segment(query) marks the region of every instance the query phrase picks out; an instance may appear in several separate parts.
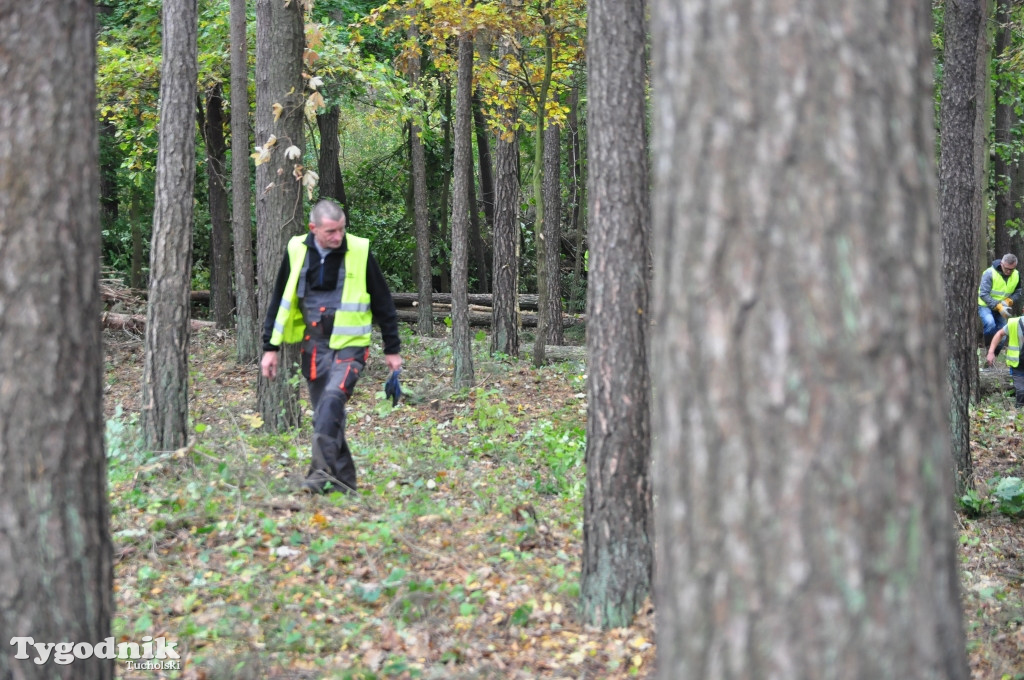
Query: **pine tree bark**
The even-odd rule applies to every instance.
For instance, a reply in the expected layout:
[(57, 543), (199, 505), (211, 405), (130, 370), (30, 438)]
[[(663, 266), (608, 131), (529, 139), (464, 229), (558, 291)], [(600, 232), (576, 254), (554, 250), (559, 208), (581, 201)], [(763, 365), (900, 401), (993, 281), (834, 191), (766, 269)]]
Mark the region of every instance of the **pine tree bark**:
[[(414, 120), (411, 125), (410, 138), (410, 148), (411, 170), (413, 189), (414, 225), (416, 240), (416, 271), (419, 302), (417, 321), (417, 331), (420, 336), (431, 337), (433, 333), (433, 316), (431, 312), (432, 279), (430, 260), (430, 231), (426, 176), (426, 161), (420, 126)], [(420, 60), (414, 57), (409, 64), (409, 77), (412, 87), (418, 87), (420, 75)], [(420, 34), (415, 20), (409, 28), (410, 39), (417, 40)], [(418, 110), (423, 109), (423, 102), (417, 99), (412, 106)]]
[[(930, 5), (879, 0), (799, 0), (781, 15), (774, 0), (751, 0), (741, 12), (724, 11), (719, 0), (652, 1), (654, 161), (654, 459), (657, 505), (658, 678), (677, 680), (716, 678), (962, 679), (968, 678), (953, 527), (946, 357), (942, 327), (934, 164)], [(592, 244), (591, 271), (613, 252)]]
[(198, 58), (197, 44), (198, 22), (197, 0), (169, 0), (163, 4), (163, 39), (160, 96), (160, 135), (156, 175), (141, 410), (141, 428), (145, 446), (151, 450), (171, 450), (184, 446), (188, 439), (188, 356), (193, 213), (193, 198), (195, 186), (195, 147)]
[(474, 383), (468, 304), (468, 279), (469, 179), (472, 169), (472, 117), (471, 104), (473, 53), (473, 40), (471, 34), (463, 33), (458, 40), (458, 62), (454, 135), (454, 177), (452, 215), (452, 343), (454, 370), (453, 382), (457, 388), (470, 387)]
[(574, 242), (572, 286), (569, 299), (568, 312), (573, 313), (581, 312), (580, 299), (584, 284), (583, 271), (584, 254), (587, 250), (585, 246), (585, 230), (580, 216), (586, 182), (583, 176), (581, 132), (578, 118), (579, 96), (579, 85), (574, 83), (569, 95), (569, 112), (567, 116), (567, 125), (571, 141), (569, 147), (572, 152), (570, 167), (572, 171), (570, 187), (569, 229), (573, 236)]
[[(442, 149), (439, 221), (437, 232), (434, 237), (440, 244), (450, 237), (449, 205), (451, 196), (452, 174), (452, 116), (451, 85), (450, 80), (446, 78), (442, 85), (442, 126), (443, 130), (442, 141)], [(451, 292), (451, 264), (443, 258), (431, 263), (438, 268), (439, 272), (434, 278), (435, 288), (441, 292)]]
[(1020, 187), (1016, 186), (1015, 165), (1012, 161), (1013, 129), (1019, 124), (1019, 117), (1014, 113), (1015, 91), (1011, 79), (1013, 75), (1004, 60), (1009, 57), (1013, 39), (1013, 27), (1011, 14), (1012, 0), (997, 0), (995, 16), (996, 34), (994, 57), (1001, 66), (996, 74), (995, 108), (993, 138), (996, 149), (994, 164), (995, 195), (994, 200), (995, 206), (994, 243), (997, 256), (1013, 251), (1010, 239), (1009, 227), (1014, 219), (1014, 194), (1021, 194)]
[(236, 360), (242, 364), (254, 362), (259, 358), (261, 347), (259, 340), (258, 315), (256, 307), (254, 262), (252, 244), (252, 200), (249, 150), (252, 146), (250, 142), (250, 110), (248, 92), (248, 49), (246, 33), (247, 23), (246, 0), (230, 0), (231, 62), (231, 127), (232, 149), (232, 228), (234, 248), (234, 276), (236, 315)]
[(111, 634), (113, 576), (103, 418), (99, 275), (100, 247), (99, 167), (95, 91), (96, 48), (95, 5), (91, 0), (44, 0), (6, 5), (0, 15), (0, 54), (4, 54), (0, 93), (6, 112), (0, 119), (0, 265), (0, 332), (6, 345), (0, 356), (0, 581), (0, 637), (7, 649), (0, 656), (0, 678), (109, 680), (115, 676), (115, 661), (92, 658), (69, 665), (40, 664), (14, 658), (13, 638), (30, 635), (37, 641), (101, 641)]
[[(265, 146), (272, 137), (276, 140), (268, 161), (256, 166), (257, 269), (259, 280), (258, 309), (266, 313), (277, 274), (289, 238), (305, 232), (307, 223), (304, 214), (300, 182), (293, 175), (295, 160), (288, 159), (285, 152), (288, 147), (304, 148), (302, 121), (304, 104), (301, 60), (304, 47), (304, 23), (299, 3), (283, 3), (272, 0), (256, 0), (257, 34), (256, 77), (256, 137), (258, 146)], [(280, 351), (278, 377), (272, 381), (258, 377), (257, 399), (261, 416), (268, 431), (281, 431), (299, 425), (298, 389), (290, 384), (297, 355), (292, 346), (284, 345)], [(279, 116), (275, 116), (275, 104), (281, 107)]]
[(608, 628), (628, 625), (650, 592), (653, 566), (653, 527), (650, 464), (650, 374), (647, 358), (647, 327), (648, 289), (645, 267), (649, 228), (647, 151), (644, 145), (645, 92), (644, 65), (646, 30), (644, 3), (622, 3), (617, 0), (591, 0), (588, 5), (588, 129), (591, 133), (589, 188), (589, 208), (592, 221), (587, 341), (588, 356), (587, 483), (584, 499), (584, 538), (580, 609), (583, 622)]
[(217, 83), (207, 94), (205, 119), (203, 129), (207, 155), (207, 173), (210, 217), (211, 221), (211, 312), (217, 328), (226, 329), (233, 325), (232, 313), (233, 307), (232, 282), (233, 261), (232, 252), (232, 236), (226, 184), (226, 146), (224, 134), (223, 100), (221, 86)]
[(326, 111), (317, 114), (317, 122), (320, 139), (320, 152), (318, 160), (319, 185), (319, 192), (320, 198), (331, 198), (338, 202), (347, 212), (347, 201), (339, 159), (340, 155), (339, 132), (340, 111), (337, 105), (330, 105)]
[(481, 233), (478, 204), (476, 194), (476, 185), (472, 159), (468, 167), (467, 188), (469, 194), (468, 203), (470, 207), (468, 233), (470, 250), (472, 254), (473, 268), (476, 275), (476, 294), (490, 293), (488, 265), (484, 243)]
[(560, 152), (561, 126), (550, 124), (545, 131), (543, 195), (545, 220), (544, 230), (545, 236), (544, 244), (547, 291), (546, 345), (564, 345), (564, 328), (562, 322), (562, 296), (560, 262), (561, 246), (561, 196), (560, 173), (561, 156)]
[(494, 208), (495, 194), (493, 166), (490, 141), (490, 135), (482, 107), (481, 98), (481, 90), (478, 86), (473, 97), (473, 112), (477, 144), (477, 149), (480, 183), (480, 203), (484, 213), (487, 230), (493, 231), (495, 206)]
[(145, 248), (146, 242), (143, 225), (143, 221), (146, 217), (142, 205), (142, 192), (139, 186), (132, 185), (130, 189), (131, 198), (130, 207), (131, 235), (132, 252), (131, 259), (130, 286), (135, 289), (140, 289), (148, 285), (143, 271), (146, 258)]
[(985, 39), (985, 0), (966, 0), (945, 6), (944, 69), (940, 122), (941, 131), (939, 173), (943, 284), (945, 293), (945, 335), (948, 352), (948, 379), (951, 391), (950, 410), (953, 461), (958, 496), (973, 486), (973, 463), (970, 448), (969, 404), (977, 386), (977, 288), (980, 275), (975, 256), (979, 249), (981, 204), (984, 199), (979, 169), (983, 161), (978, 155), (984, 147), (979, 135), (986, 93), (978, 80), (979, 59), (987, 59), (987, 49), (982, 49)]
[[(520, 190), (518, 171), (518, 137), (514, 127), (519, 113), (514, 108), (505, 111), (503, 123), (507, 130), (497, 137), (495, 144), (496, 178), (495, 193), (495, 212), (493, 232), (493, 324), (490, 351), (516, 357), (520, 355), (518, 290), (519, 276), (521, 231), (519, 220)], [(499, 58), (503, 61), (508, 58), (511, 50), (509, 39), (504, 39), (499, 49)]]

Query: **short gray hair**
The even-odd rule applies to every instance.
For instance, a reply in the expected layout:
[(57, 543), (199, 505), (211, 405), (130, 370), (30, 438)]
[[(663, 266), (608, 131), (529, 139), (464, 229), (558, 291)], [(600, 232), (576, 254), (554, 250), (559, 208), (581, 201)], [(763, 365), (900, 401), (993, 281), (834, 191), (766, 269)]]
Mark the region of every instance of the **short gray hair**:
[(313, 208), (310, 214), (310, 222), (318, 227), (322, 226), (324, 220), (338, 221), (347, 219), (344, 210), (339, 204), (332, 200), (328, 199), (321, 199)]
[(1011, 253), (1007, 253), (1002, 256), (1001, 260), (1001, 264), (1008, 266), (1015, 266), (1018, 264), (1018, 260), (1017, 256)]

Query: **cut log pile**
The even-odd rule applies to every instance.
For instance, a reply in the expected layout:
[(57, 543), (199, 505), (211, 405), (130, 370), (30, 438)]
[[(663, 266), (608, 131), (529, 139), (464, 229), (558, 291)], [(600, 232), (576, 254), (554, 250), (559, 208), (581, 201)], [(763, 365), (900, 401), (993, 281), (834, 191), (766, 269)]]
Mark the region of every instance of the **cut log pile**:
[[(469, 306), (469, 321), (471, 326), (491, 326), (493, 321), (492, 294), (469, 294), (468, 298)], [(392, 293), (400, 321), (416, 322), (419, 312), (417, 308), (419, 299), (418, 293), (400, 293)], [(538, 295), (519, 294), (519, 302), (522, 327), (537, 327), (537, 319)], [(435, 293), (432, 296), (432, 316), (439, 321), (452, 315), (451, 294)], [(563, 325), (568, 326), (581, 325), (585, 323), (585, 317), (581, 315), (563, 314)]]

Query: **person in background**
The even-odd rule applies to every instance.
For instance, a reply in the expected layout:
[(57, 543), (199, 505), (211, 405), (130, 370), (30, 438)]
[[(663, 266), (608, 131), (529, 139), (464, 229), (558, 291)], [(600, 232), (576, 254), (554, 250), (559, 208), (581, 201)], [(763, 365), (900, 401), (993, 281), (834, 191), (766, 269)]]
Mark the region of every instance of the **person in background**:
[(1024, 406), (1024, 367), (1020, 366), (1021, 343), (1024, 338), (1024, 317), (1012, 317), (1007, 321), (1005, 326), (995, 333), (989, 345), (987, 356), (988, 365), (994, 365), (997, 353), (1004, 336), (1008, 338), (1005, 359), (1010, 371), (1013, 382), (1015, 395), (1015, 403), (1018, 408)]
[(307, 381), (313, 412), (312, 464), (300, 490), (308, 493), (353, 492), (357, 487), (355, 466), (345, 435), (346, 404), (369, 357), (372, 323), (376, 317), (382, 333), (385, 360), (390, 371), (398, 371), (402, 364), (396, 309), (385, 279), (370, 250), (370, 241), (347, 233), (344, 209), (332, 200), (320, 200), (311, 211), (308, 235), (292, 237), (287, 246), (268, 308), (263, 334), (264, 352), (261, 363), (261, 374), (272, 381), (278, 372), (278, 350), (283, 343), (300, 343), (302, 372)]
[(1018, 259), (1014, 254), (1006, 253), (1001, 259), (993, 261), (992, 266), (984, 271), (979, 285), (978, 310), (982, 322), (985, 347), (989, 346), (994, 335), (1005, 326), (1020, 298), (1019, 273), (1017, 269)]

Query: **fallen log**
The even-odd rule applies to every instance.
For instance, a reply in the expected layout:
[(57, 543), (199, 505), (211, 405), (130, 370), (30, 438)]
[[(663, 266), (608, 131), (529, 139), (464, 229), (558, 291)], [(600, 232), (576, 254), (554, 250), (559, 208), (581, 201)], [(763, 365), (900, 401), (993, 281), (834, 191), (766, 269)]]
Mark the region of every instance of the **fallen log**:
[[(108, 312), (101, 313), (101, 324), (103, 328), (114, 330), (119, 330), (140, 333), (144, 332), (146, 324), (146, 317), (143, 315), (132, 315)], [(190, 327), (192, 331), (197, 331), (203, 328), (215, 328), (215, 322), (196, 320), (190, 320)]]
[[(469, 311), (469, 318), (470, 326), (491, 326), (493, 322), (493, 313), (481, 311)], [(397, 316), (400, 321), (418, 322), (418, 310), (411, 308), (397, 308)], [(451, 316), (450, 306), (439, 307), (435, 305), (432, 310), (434, 320), (442, 321), (447, 317)], [(520, 312), (522, 327), (537, 327), (537, 314)], [(585, 324), (585, 319), (581, 316), (563, 314), (563, 326), (572, 326)]]
[[(397, 308), (410, 307), (419, 303), (419, 293), (398, 292), (391, 294)], [(519, 294), (519, 309), (537, 310), (538, 306), (538, 296), (534, 294)], [(468, 294), (468, 302), (472, 304), (493, 307), (493, 294)], [(432, 293), (432, 303), (452, 304), (452, 294), (443, 293)]]

